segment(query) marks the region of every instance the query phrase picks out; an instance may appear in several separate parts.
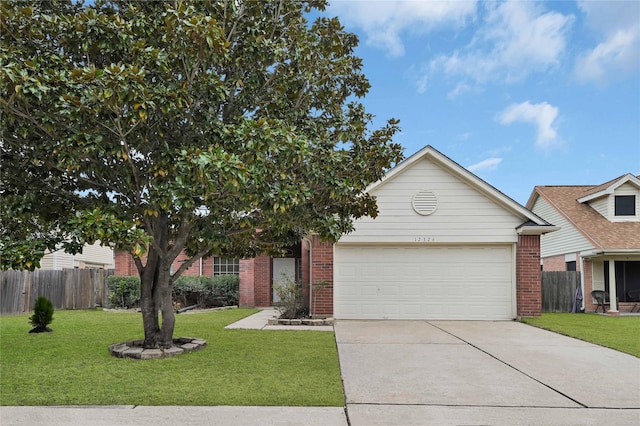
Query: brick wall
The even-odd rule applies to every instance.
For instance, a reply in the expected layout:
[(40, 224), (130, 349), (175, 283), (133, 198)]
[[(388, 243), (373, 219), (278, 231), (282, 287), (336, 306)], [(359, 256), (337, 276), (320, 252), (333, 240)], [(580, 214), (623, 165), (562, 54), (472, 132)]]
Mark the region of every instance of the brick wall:
[(566, 271), (565, 254), (557, 256), (545, 257), (543, 260), (543, 271)]
[(239, 307), (255, 307), (254, 286), (254, 259), (239, 259)]
[[(556, 256), (552, 256), (543, 258), (543, 271), (566, 271), (566, 259), (564, 254)], [(580, 271), (580, 257), (578, 253), (576, 256), (576, 271)]]
[(114, 258), (115, 270), (114, 274), (118, 276), (137, 276), (138, 272), (133, 257), (127, 252), (120, 250), (116, 250), (114, 253)]
[[(196, 276), (200, 275), (199, 261), (195, 261), (195, 262), (184, 271), (183, 270), (182, 276)], [(173, 272), (177, 271), (189, 258), (187, 255), (182, 252), (176, 257), (173, 263)]]
[(213, 275), (213, 257), (202, 258), (202, 275), (212, 277)]
[(584, 289), (583, 300), (585, 308), (585, 312), (593, 312), (598, 305), (593, 303), (593, 299), (591, 295), (591, 291), (593, 290), (593, 263), (589, 260), (584, 260), (583, 263), (584, 269), (583, 273), (584, 283)]
[(259, 307), (267, 307), (272, 305), (271, 282), (271, 257), (262, 255), (264, 256), (259, 256), (254, 259), (254, 306)]
[(312, 269), (313, 285), (320, 282), (329, 283), (321, 288), (312, 288), (313, 297), (312, 316), (333, 316), (333, 244), (328, 242), (321, 241), (318, 235), (312, 237)]
[(517, 316), (540, 316), (542, 308), (541, 276), (540, 265), (540, 235), (519, 235), (516, 252), (516, 271), (517, 303)]

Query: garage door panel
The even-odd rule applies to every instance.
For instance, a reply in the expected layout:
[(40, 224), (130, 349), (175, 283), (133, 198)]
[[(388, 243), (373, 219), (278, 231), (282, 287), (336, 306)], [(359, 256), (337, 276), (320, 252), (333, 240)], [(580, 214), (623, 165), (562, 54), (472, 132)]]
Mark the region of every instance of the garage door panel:
[(512, 319), (512, 282), (512, 246), (452, 247), (361, 247), (336, 245), (334, 268), (334, 314), (337, 318), (408, 319)]

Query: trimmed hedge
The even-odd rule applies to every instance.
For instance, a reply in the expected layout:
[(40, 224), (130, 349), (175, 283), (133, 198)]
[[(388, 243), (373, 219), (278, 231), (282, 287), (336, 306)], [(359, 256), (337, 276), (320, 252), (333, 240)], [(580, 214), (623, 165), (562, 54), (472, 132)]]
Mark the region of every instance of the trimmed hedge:
[(137, 276), (117, 276), (113, 275), (106, 278), (109, 291), (108, 299), (110, 307), (123, 308), (136, 308), (139, 306), (140, 296), (140, 278)]
[[(215, 277), (203, 276), (182, 276), (174, 282), (172, 296), (174, 300), (185, 306), (196, 304), (201, 307), (238, 305), (239, 296), (239, 277), (235, 275), (220, 275)], [(140, 292), (140, 280), (138, 276), (110, 276), (106, 278), (109, 291), (108, 299), (111, 307), (122, 308), (139, 308)]]

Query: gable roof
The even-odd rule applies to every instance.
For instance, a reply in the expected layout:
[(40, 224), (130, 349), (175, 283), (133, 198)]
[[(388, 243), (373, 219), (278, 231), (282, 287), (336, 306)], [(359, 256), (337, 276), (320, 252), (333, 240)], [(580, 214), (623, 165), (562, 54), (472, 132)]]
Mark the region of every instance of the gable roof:
[(595, 195), (608, 190), (611, 186), (618, 187), (617, 183), (621, 184), (628, 181), (628, 176), (637, 180), (633, 175), (624, 175), (620, 177), (601, 185), (593, 186), (536, 186), (527, 204), (532, 209), (538, 197), (542, 198), (568, 221), (588, 240), (592, 243), (597, 250), (621, 250), (640, 249), (640, 222), (611, 222), (586, 203), (581, 201)]
[(578, 200), (578, 202), (582, 203), (608, 195), (613, 194), (616, 188), (626, 183), (631, 183), (640, 189), (640, 179), (630, 174), (625, 174), (606, 183), (593, 187), (585, 192)]
[(518, 229), (518, 233), (529, 234), (541, 234), (559, 229), (546, 221), (480, 178), (463, 167), (428, 144), (422, 149), (400, 163), (392, 169), (379, 181), (372, 184), (367, 188), (367, 192), (374, 190), (410, 168), (416, 163), (424, 159), (430, 160), (478, 191), (506, 210), (517, 216), (522, 218), (523, 222)]

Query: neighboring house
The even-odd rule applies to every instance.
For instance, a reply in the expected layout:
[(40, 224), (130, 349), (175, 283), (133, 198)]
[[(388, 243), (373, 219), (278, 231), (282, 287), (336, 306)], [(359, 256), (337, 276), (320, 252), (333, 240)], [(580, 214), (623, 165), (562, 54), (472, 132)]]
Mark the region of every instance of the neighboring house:
[(592, 290), (606, 290), (610, 295), (610, 312), (632, 309), (640, 300), (640, 176), (626, 174), (603, 184), (590, 186), (538, 186), (534, 188), (527, 205), (533, 212), (560, 227), (560, 231), (541, 237), (542, 268), (546, 271), (576, 270), (581, 272), (584, 307), (587, 311), (594, 310), (597, 305), (590, 295)]
[[(539, 315), (541, 310), (540, 236), (557, 228), (525, 208), (429, 145), (394, 168), (380, 181), (370, 186), (368, 192), (377, 197), (379, 213), (376, 219), (362, 218), (354, 222), (355, 230), (332, 245), (312, 236), (291, 248), (287, 258), (270, 258), (266, 256), (236, 261), (240, 280), (240, 306), (271, 306), (274, 301), (273, 284), (283, 273), (302, 282), (306, 302), (312, 314), (318, 316), (333, 316), (339, 319), (471, 319), (500, 320)], [(137, 273), (129, 256), (116, 253), (116, 275)], [(187, 274), (215, 274), (216, 257), (191, 267)]]
[(40, 269), (47, 270), (78, 269), (112, 269), (114, 266), (114, 251), (109, 247), (104, 247), (97, 243), (90, 245), (85, 245), (82, 252), (75, 255), (69, 254), (61, 250), (46, 253), (41, 260)]

